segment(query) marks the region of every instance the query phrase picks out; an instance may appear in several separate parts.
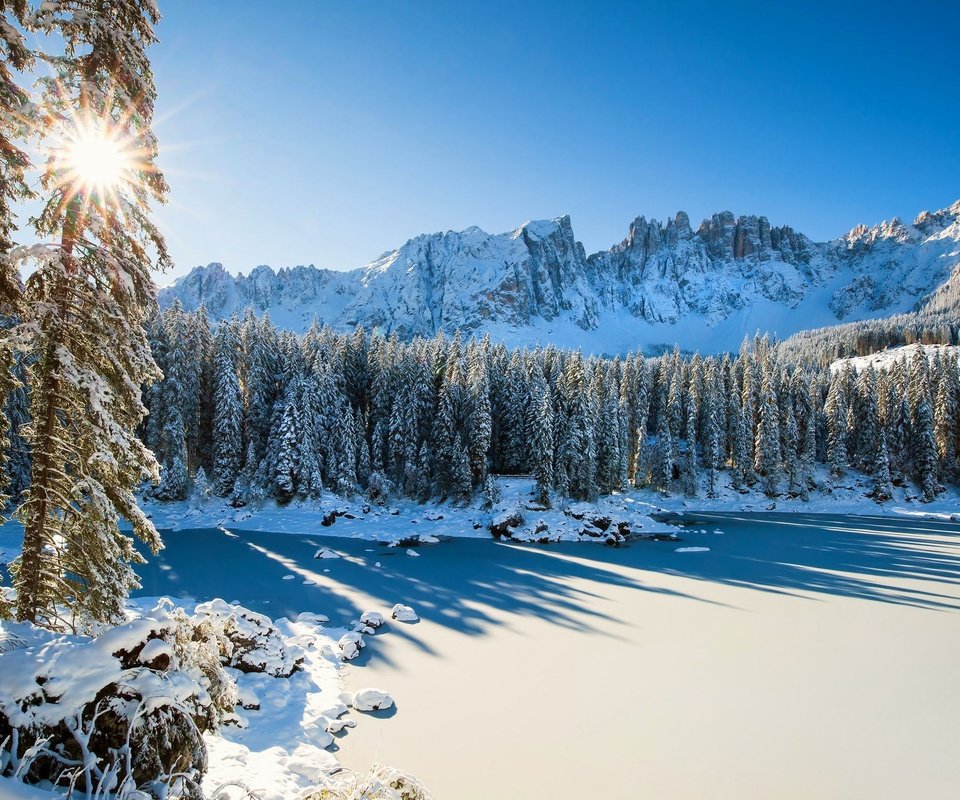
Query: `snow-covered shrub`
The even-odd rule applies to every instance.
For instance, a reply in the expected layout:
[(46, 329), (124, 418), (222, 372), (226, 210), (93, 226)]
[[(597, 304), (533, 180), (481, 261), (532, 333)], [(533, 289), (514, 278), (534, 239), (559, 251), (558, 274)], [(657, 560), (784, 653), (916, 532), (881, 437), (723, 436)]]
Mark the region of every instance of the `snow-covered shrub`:
[(210, 496), (210, 486), (204, 469), (201, 466), (197, 471), (193, 481), (193, 485), (190, 498), (190, 505), (192, 509), (198, 510), (202, 510)]
[(161, 604), (148, 615), (110, 629), (95, 638), (53, 634), (26, 624), (5, 626), (24, 643), (0, 655), (0, 773), (30, 782), (45, 780), (92, 794), (109, 792), (130, 797), (136, 788), (159, 799), (173, 785), (184, 798), (200, 797), (198, 786), (208, 763), (202, 733), (216, 728), (236, 704), (236, 688), (220, 665), (216, 639), (200, 629), (184, 614)]
[(220, 655), (226, 664), (243, 672), (262, 672), (275, 677), (289, 677), (299, 666), (303, 659), (302, 654), (287, 647), (280, 632), (268, 617), (238, 606), (233, 606), (222, 600), (218, 599), (197, 605), (195, 612), (195, 622), (199, 625), (205, 622), (209, 624), (211, 633), (218, 642)]
[(483, 499), (481, 508), (486, 511), (490, 511), (501, 502), (502, 496), (501, 490), (498, 482), (493, 475), (487, 474), (483, 487)]
[(415, 777), (395, 769), (375, 764), (366, 775), (361, 775), (345, 770), (325, 778), (322, 786), (307, 794), (302, 800), (432, 800), (432, 796)]
[(365, 495), (371, 502), (381, 506), (385, 505), (394, 489), (393, 483), (381, 471), (373, 471), (368, 478)]

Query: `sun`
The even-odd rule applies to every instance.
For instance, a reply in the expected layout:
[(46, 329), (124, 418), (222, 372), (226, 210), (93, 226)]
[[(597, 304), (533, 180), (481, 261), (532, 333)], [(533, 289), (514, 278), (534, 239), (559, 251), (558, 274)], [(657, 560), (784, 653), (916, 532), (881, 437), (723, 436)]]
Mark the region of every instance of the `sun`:
[(65, 136), (58, 150), (55, 167), (61, 183), (69, 187), (72, 193), (100, 196), (116, 193), (134, 178), (135, 154), (128, 142), (105, 126), (98, 124), (76, 125), (70, 136)]

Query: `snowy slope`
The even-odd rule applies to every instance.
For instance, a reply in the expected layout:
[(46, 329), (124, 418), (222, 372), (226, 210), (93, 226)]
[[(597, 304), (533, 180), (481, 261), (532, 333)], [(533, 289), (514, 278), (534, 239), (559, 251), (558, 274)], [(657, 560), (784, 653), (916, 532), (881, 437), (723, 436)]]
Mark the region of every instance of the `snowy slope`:
[[(744, 335), (760, 329), (783, 337), (802, 329), (912, 310), (944, 286), (960, 263), (960, 200), (945, 210), (920, 214), (911, 226), (897, 219), (871, 227), (859, 226), (837, 240), (818, 244), (788, 227), (772, 227), (765, 217), (717, 213), (694, 230), (683, 211), (665, 223), (637, 217), (623, 242), (589, 257), (575, 237), (569, 217), (527, 223), (509, 233), (491, 235), (475, 227), (462, 231), (421, 235), (363, 267), (344, 272), (306, 267), (279, 270), (259, 266), (247, 276), (232, 276), (219, 264), (199, 267), (159, 293), (163, 306), (177, 299), (189, 310), (203, 303), (213, 318), (226, 318), (249, 307), (269, 315), (281, 327), (302, 332), (314, 319), (345, 331), (359, 324), (406, 337), (458, 330), (521, 344), (553, 343), (607, 353), (662, 345), (714, 351), (735, 348)], [(942, 290), (937, 301), (941, 307), (953, 294)]]
[(848, 365), (855, 371), (859, 372), (872, 366), (875, 370), (890, 370), (897, 362), (904, 361), (909, 364), (915, 356), (918, 351), (922, 350), (930, 361), (934, 360), (938, 355), (955, 360), (960, 356), (960, 346), (954, 345), (928, 344), (913, 344), (905, 346), (892, 347), (871, 355), (839, 359), (831, 363), (830, 368), (833, 373), (841, 370)]

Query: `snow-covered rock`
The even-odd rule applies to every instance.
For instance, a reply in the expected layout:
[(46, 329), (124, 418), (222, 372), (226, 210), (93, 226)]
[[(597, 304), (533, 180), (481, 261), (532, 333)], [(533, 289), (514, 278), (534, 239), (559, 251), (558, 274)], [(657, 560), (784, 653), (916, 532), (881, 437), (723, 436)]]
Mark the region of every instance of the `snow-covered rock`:
[(219, 264), (199, 267), (159, 293), (162, 306), (179, 299), (188, 310), (204, 304), (211, 317), (223, 319), (250, 306), (284, 328), (303, 332), (316, 317), (343, 331), (360, 324), (404, 337), (458, 331), (510, 340), (511, 344), (553, 343), (607, 353), (632, 349), (639, 342), (673, 344), (712, 352), (736, 347), (744, 331), (767, 330), (782, 337), (805, 328), (911, 310), (946, 284), (960, 261), (960, 201), (941, 211), (920, 214), (911, 226), (897, 219), (870, 227), (860, 225), (836, 240), (817, 244), (788, 226), (772, 226), (766, 217), (718, 212), (694, 229), (683, 211), (663, 222), (641, 216), (630, 224), (623, 242), (589, 256), (575, 237), (569, 217), (526, 223), (510, 233), (491, 235), (476, 227), (419, 236), (361, 268), (345, 272), (304, 267), (275, 271), (260, 265), (247, 276), (232, 276)]
[(375, 611), (365, 611), (360, 618), (360, 622), (369, 627), (375, 629), (379, 628), (385, 624), (385, 619), (382, 613)]
[(355, 631), (350, 631), (342, 635), (338, 642), (338, 646), (341, 652), (340, 658), (344, 661), (353, 660), (359, 655), (361, 650), (365, 647), (365, 642), (361, 634)]
[(389, 709), (394, 705), (394, 700), (390, 695), (382, 690), (373, 688), (367, 688), (356, 692), (353, 698), (352, 705), (357, 711), (368, 712)]
[(409, 606), (401, 604), (397, 604), (392, 608), (391, 615), (393, 619), (402, 622), (415, 622), (419, 620), (419, 618), (414, 609)]

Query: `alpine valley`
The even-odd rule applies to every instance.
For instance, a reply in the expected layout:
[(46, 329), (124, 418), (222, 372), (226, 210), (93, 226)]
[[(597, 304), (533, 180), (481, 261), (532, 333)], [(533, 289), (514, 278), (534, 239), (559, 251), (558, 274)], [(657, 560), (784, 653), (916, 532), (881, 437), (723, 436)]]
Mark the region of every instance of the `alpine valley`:
[(784, 337), (804, 329), (913, 311), (953, 311), (951, 281), (960, 265), (960, 201), (940, 211), (920, 213), (911, 225), (896, 218), (870, 227), (859, 225), (838, 239), (818, 243), (788, 226), (772, 226), (766, 217), (719, 212), (694, 229), (684, 211), (664, 223), (640, 216), (630, 224), (624, 241), (589, 256), (575, 236), (569, 216), (525, 223), (510, 233), (489, 234), (478, 228), (420, 235), (362, 267), (347, 271), (300, 266), (280, 270), (260, 265), (245, 276), (230, 275), (220, 263), (197, 268), (159, 293), (162, 307), (178, 300), (187, 311), (204, 305), (209, 316), (219, 320), (252, 308), (256, 314), (268, 313), (277, 326), (302, 333), (316, 320), (343, 332), (359, 325), (404, 338), (456, 332), (519, 344), (552, 344), (612, 355), (642, 346), (650, 352), (675, 345), (711, 353), (736, 348), (743, 337), (759, 330)]

